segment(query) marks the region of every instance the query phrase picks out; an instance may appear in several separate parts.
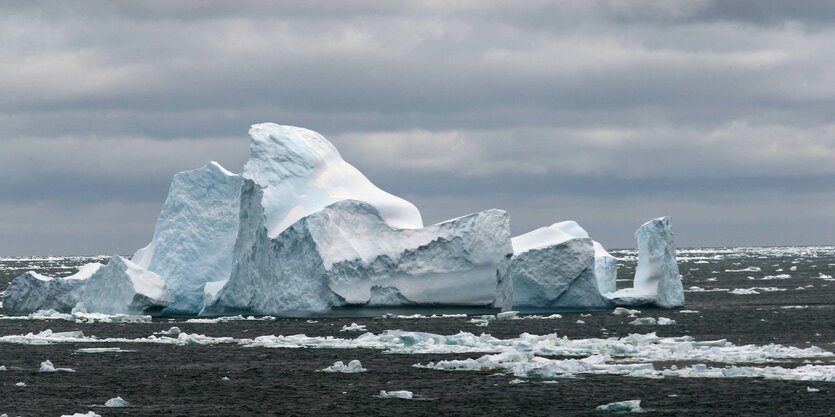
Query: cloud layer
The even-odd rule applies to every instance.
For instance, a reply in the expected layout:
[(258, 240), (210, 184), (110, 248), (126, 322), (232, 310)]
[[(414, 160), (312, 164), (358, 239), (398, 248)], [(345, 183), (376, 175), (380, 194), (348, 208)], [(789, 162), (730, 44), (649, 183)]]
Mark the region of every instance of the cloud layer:
[(413, 200), (430, 223), (492, 207), (510, 210), (516, 234), (565, 219), (576, 219), (608, 247), (633, 246), (631, 232), (647, 218), (671, 213), (680, 245), (754, 245), (834, 243), (835, 219), (835, 72), (835, 11), (824, 2), (740, 1), (529, 1), (511, 8), (501, 1), (427, 2), (166, 2), (21, 2), (0, 4), (0, 190), (0, 255), (79, 253), (129, 253), (149, 239), (172, 174), (215, 160), (238, 172), (247, 156), (246, 130), (251, 123), (267, 121), (304, 126), (321, 132), (336, 143), (344, 157), (389, 191)]

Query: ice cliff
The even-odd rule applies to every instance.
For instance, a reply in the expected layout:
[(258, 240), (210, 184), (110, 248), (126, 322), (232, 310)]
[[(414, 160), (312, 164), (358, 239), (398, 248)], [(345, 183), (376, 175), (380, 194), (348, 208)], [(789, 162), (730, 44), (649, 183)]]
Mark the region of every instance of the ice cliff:
[(203, 290), (206, 283), (227, 279), (232, 269), (233, 251), (237, 235), (242, 177), (228, 171), (215, 162), (211, 162), (205, 166), (196, 170), (180, 172), (174, 176), (168, 195), (156, 224), (152, 241), (145, 247), (137, 251), (131, 259), (139, 267), (155, 273), (162, 277), (171, 293), (172, 298), (166, 312), (173, 314), (193, 314), (200, 311), (203, 301)]

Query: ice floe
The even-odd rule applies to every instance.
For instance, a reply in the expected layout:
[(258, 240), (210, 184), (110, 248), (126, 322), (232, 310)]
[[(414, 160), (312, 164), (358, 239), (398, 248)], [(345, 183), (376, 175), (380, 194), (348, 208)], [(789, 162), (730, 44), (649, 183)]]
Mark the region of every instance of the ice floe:
[(410, 391), (400, 390), (402, 391), (387, 391), (381, 390), (378, 395), (379, 398), (383, 398), (388, 399), (392, 398), (397, 399), (405, 399), (409, 400), (413, 399), (413, 393)]
[(130, 404), (119, 396), (115, 397), (108, 400), (107, 400), (104, 405), (105, 407), (116, 408), (128, 407)]
[(75, 370), (68, 368), (56, 368), (51, 361), (47, 360), (40, 364), (39, 372), (45, 372), (43, 373), (54, 372), (70, 372), (74, 374)]
[(362, 367), (361, 361), (357, 360), (352, 360), (346, 365), (341, 361), (337, 361), (332, 365), (320, 370), (320, 372), (337, 373), (358, 373), (367, 372), (367, 369)]
[(611, 403), (603, 405), (597, 407), (596, 410), (600, 411), (618, 413), (629, 413), (633, 412), (637, 413), (645, 411), (640, 407), (641, 400), (630, 400), (626, 401), (623, 401)]

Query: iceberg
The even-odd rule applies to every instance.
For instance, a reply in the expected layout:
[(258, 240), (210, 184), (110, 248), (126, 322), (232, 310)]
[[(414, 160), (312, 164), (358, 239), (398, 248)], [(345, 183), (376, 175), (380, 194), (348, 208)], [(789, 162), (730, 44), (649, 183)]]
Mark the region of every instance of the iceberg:
[(299, 220), (274, 238), (269, 237), (263, 199), (264, 188), (246, 179), (241, 194), (240, 228), (235, 250), (235, 265), (229, 279), (221, 289), (205, 298), (213, 303), (205, 305), (204, 314), (220, 315), (231, 314), (303, 315), (324, 313), (343, 306), (391, 306), (396, 299), (397, 303), (430, 306), (476, 306), (509, 309), (511, 287), (507, 273), (511, 251), (508, 214), (499, 210), (490, 210), (419, 229), (401, 229), (389, 225), (377, 208), (368, 203), (354, 200), (341, 200)]
[(89, 263), (80, 267), (79, 271), (72, 275), (61, 278), (48, 277), (32, 271), (27, 272), (13, 279), (3, 294), (3, 307), (6, 314), (16, 316), (27, 315), (42, 310), (54, 310), (62, 312), (69, 312), (78, 302), (82, 295), (87, 279), (95, 273), (103, 266), (99, 263)]
[(683, 305), (683, 294), (668, 217), (649, 222), (636, 232), (640, 253), (634, 288), (616, 292), (617, 261), (576, 222), (566, 221), (511, 239), (509, 214), (494, 208), (425, 227), (419, 210), (410, 202), (381, 190), (339, 154), (336, 148), (320, 134), (304, 128), (264, 123), (250, 127), (250, 157), (240, 174), (232, 173), (215, 162), (175, 174), (150, 242), (128, 259), (116, 256), (106, 265), (90, 264), (67, 278), (49, 278), (31, 271), (14, 279), (4, 294), (5, 312), (19, 316), (52, 309), (52, 314), (98, 314), (227, 315), (244, 314), (294, 316), (330, 313), (340, 309), (374, 313), (371, 309), (461, 307), (474, 310), (506, 311), (515, 306), (524, 309), (596, 309), (619, 305), (653, 303), (667, 308)]
[(87, 280), (77, 308), (98, 313), (113, 314), (138, 314), (159, 311), (168, 306), (170, 299), (165, 283), (159, 275), (143, 269), (134, 263), (120, 256), (113, 256), (107, 265), (101, 268)]
[(684, 291), (676, 259), (674, 236), (671, 229), (671, 218), (667, 216), (654, 219), (643, 224), (635, 233), (638, 249), (638, 262), (633, 282), (633, 287), (619, 290), (606, 296), (617, 305), (633, 305), (654, 304), (659, 307), (666, 308), (684, 307)]
[(240, 175), (231, 173), (214, 161), (201, 168), (178, 173), (174, 176), (168, 195), (156, 224), (152, 241), (133, 255), (131, 259), (137, 266), (157, 274), (164, 280), (171, 295), (171, 302), (165, 310), (166, 314), (196, 314), (201, 310), (203, 303), (203, 292), (205, 283), (227, 279), (231, 272), (233, 251), (238, 230), (238, 217), (242, 179)]
[(602, 294), (603, 289), (609, 290), (615, 283), (616, 263), (612, 260), (610, 269), (606, 257), (612, 257), (596, 250), (596, 246), (605, 252), (600, 244), (591, 240), (586, 232), (576, 222), (568, 221), (538, 229), (512, 239), (514, 254), (511, 265), (511, 277), (513, 290), (512, 303), (514, 309), (553, 309), (580, 308), (587, 309), (608, 308), (611, 304)]

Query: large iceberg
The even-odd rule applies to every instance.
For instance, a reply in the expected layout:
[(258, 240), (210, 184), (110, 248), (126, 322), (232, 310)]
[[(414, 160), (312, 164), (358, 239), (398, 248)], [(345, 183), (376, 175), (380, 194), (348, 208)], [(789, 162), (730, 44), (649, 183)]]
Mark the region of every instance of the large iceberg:
[(668, 308), (684, 304), (668, 217), (647, 223), (636, 233), (641, 254), (634, 288), (615, 292), (617, 260), (575, 222), (561, 222), (510, 240), (509, 214), (500, 210), (489, 210), (424, 227), (419, 211), (412, 203), (379, 189), (358, 170), (342, 159), (335, 147), (318, 133), (302, 128), (266, 123), (251, 126), (250, 158), (239, 175), (228, 171), (215, 162), (175, 175), (150, 243), (128, 259), (114, 256), (107, 265), (86, 265), (77, 275), (54, 279), (30, 272), (15, 278), (4, 293), (5, 311), (10, 314), (26, 314), (50, 308), (64, 313), (83, 308), (92, 313), (129, 314), (148, 312), (183, 315), (240, 313), (290, 315), (324, 314), (338, 308), (451, 307), (483, 308), (507, 310), (513, 306), (534, 309), (604, 308), (610, 305), (651, 302)]
[(366, 202), (351, 200), (338, 201), (297, 221), (274, 238), (268, 236), (266, 209), (262, 203), (264, 190), (252, 181), (246, 180), (241, 195), (240, 230), (235, 250), (236, 263), (230, 278), (222, 288), (207, 289), (205, 314), (231, 314), (246, 313), (284, 315), (304, 315), (322, 313), (342, 306), (469, 306), (509, 308), (511, 284), (506, 276), (511, 252), (508, 214), (499, 210), (490, 210), (420, 229), (403, 229), (390, 226), (377, 208)]
[(131, 259), (139, 267), (158, 274), (164, 280), (171, 295), (171, 302), (165, 312), (172, 314), (195, 314), (201, 310), (203, 303), (203, 292), (205, 283), (227, 279), (232, 270), (234, 248), (238, 230), (240, 195), (242, 176), (231, 173), (214, 161), (205, 166), (196, 170), (180, 172), (174, 176), (169, 193), (157, 222), (152, 241), (145, 247), (137, 251)]
[(619, 305), (630, 305), (653, 304), (665, 308), (676, 308), (684, 305), (684, 293), (676, 258), (674, 239), (671, 227), (671, 218), (667, 216), (654, 219), (643, 224), (635, 233), (638, 249), (638, 263), (635, 274), (632, 288), (628, 288), (606, 295), (614, 302)]
[(601, 277), (597, 276), (598, 259), (605, 259), (594, 249), (596, 245), (603, 249), (598, 243), (591, 240), (586, 232), (576, 222), (566, 221), (538, 229), (512, 239), (514, 254), (511, 266), (511, 274), (513, 290), (513, 308), (523, 310), (572, 309), (585, 309), (608, 308), (611, 304), (602, 294), (601, 288), (613, 287), (615, 279), (611, 270), (601, 269)]

